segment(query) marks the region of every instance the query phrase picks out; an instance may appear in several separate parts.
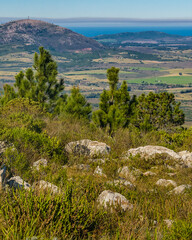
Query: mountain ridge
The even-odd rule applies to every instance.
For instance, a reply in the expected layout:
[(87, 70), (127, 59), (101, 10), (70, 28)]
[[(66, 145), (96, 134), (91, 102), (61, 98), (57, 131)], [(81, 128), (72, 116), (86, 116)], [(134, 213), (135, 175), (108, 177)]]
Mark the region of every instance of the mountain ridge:
[(66, 28), (39, 20), (24, 19), (22, 20), (13, 21), (0, 25), (0, 45), (12, 45), (10, 46), (18, 45), (35, 46), (40, 47), (38, 46), (43, 46), (47, 49), (62, 53), (63, 52), (83, 51), (87, 52), (93, 51), (100, 50), (104, 48), (104, 46), (95, 40), (84, 36)]

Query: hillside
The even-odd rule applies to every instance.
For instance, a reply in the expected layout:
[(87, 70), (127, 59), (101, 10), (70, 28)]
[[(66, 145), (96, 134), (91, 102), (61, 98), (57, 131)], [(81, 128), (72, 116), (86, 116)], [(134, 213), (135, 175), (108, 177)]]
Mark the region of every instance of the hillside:
[(155, 31), (146, 31), (142, 32), (129, 32), (114, 34), (112, 34), (100, 35), (93, 38), (101, 42), (105, 42), (122, 43), (134, 42), (143, 43), (160, 43), (165, 42), (167, 45), (167, 43), (184, 42), (192, 42), (192, 37), (188, 37), (177, 35), (169, 34), (161, 32)]
[(26, 19), (28, 20), (21, 20), (9, 22), (5, 24), (0, 25), (0, 45), (3, 46), (11, 45), (12, 46), (29, 46), (36, 47), (43, 46), (50, 50), (52, 50), (60, 53), (72, 51), (81, 51), (88, 52), (103, 49), (103, 46), (95, 40), (88, 38), (80, 34), (74, 32), (68, 29), (52, 24), (42, 21), (36, 20), (32, 20)]

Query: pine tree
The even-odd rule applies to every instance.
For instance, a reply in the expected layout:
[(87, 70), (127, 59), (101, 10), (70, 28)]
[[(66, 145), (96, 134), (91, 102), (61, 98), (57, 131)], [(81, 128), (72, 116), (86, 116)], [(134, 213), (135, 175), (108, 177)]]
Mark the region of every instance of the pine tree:
[(39, 50), (40, 54), (35, 53), (34, 58), (34, 62), (33, 66), (34, 70), (31, 68), (27, 69), (25, 73), (22, 71), (16, 75), (15, 79), (16, 81), (14, 86), (15, 88), (11, 88), (6, 85), (4, 87), (4, 96), (1, 100), (1, 103), (4, 104), (8, 101), (11, 101), (10, 96), (14, 97), (24, 98), (28, 98), (34, 101), (39, 102), (41, 106), (48, 110), (48, 111), (53, 112), (55, 107), (57, 106), (58, 102), (62, 102), (61, 99), (64, 100), (65, 96), (60, 94), (64, 89), (64, 80), (62, 79), (58, 80), (57, 77), (58, 73), (57, 70), (57, 66), (56, 62), (52, 58), (49, 52), (42, 47), (40, 47)]
[(90, 118), (91, 110), (91, 105), (87, 102), (85, 97), (81, 94), (79, 88), (77, 87), (73, 87), (71, 90), (71, 95), (67, 97), (66, 103), (63, 107), (63, 111), (74, 116), (74, 117), (88, 119)]

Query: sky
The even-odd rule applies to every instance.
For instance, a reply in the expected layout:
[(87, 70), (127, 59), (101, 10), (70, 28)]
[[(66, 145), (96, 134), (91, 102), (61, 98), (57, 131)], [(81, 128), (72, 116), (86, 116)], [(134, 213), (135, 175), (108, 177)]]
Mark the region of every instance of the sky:
[(108, 18), (122, 18), (157, 19), (192, 19), (192, 0), (0, 0), (0, 17), (12, 17), (25, 18), (29, 17), (44, 18), (75, 18), (84, 17), (93, 18), (91, 17), (99, 18), (103, 17)]

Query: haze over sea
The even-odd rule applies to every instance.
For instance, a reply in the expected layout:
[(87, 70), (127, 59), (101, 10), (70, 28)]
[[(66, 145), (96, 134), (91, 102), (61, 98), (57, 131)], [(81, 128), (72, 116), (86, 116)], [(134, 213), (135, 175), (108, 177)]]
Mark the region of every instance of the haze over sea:
[(73, 31), (81, 34), (88, 37), (93, 37), (98, 35), (107, 34), (112, 34), (126, 32), (132, 32), (151, 31), (157, 31), (164, 32), (169, 34), (173, 34), (185, 36), (192, 36), (192, 26), (178, 26), (180, 27), (173, 26), (167, 27), (169, 26), (144, 26), (140, 27), (136, 26), (127, 26), (120, 27), (122, 26), (110, 27), (94, 27), (96, 26), (90, 27), (69, 27), (62, 23), (57, 23), (55, 24), (59, 25), (63, 27), (66, 27), (72, 30)]

